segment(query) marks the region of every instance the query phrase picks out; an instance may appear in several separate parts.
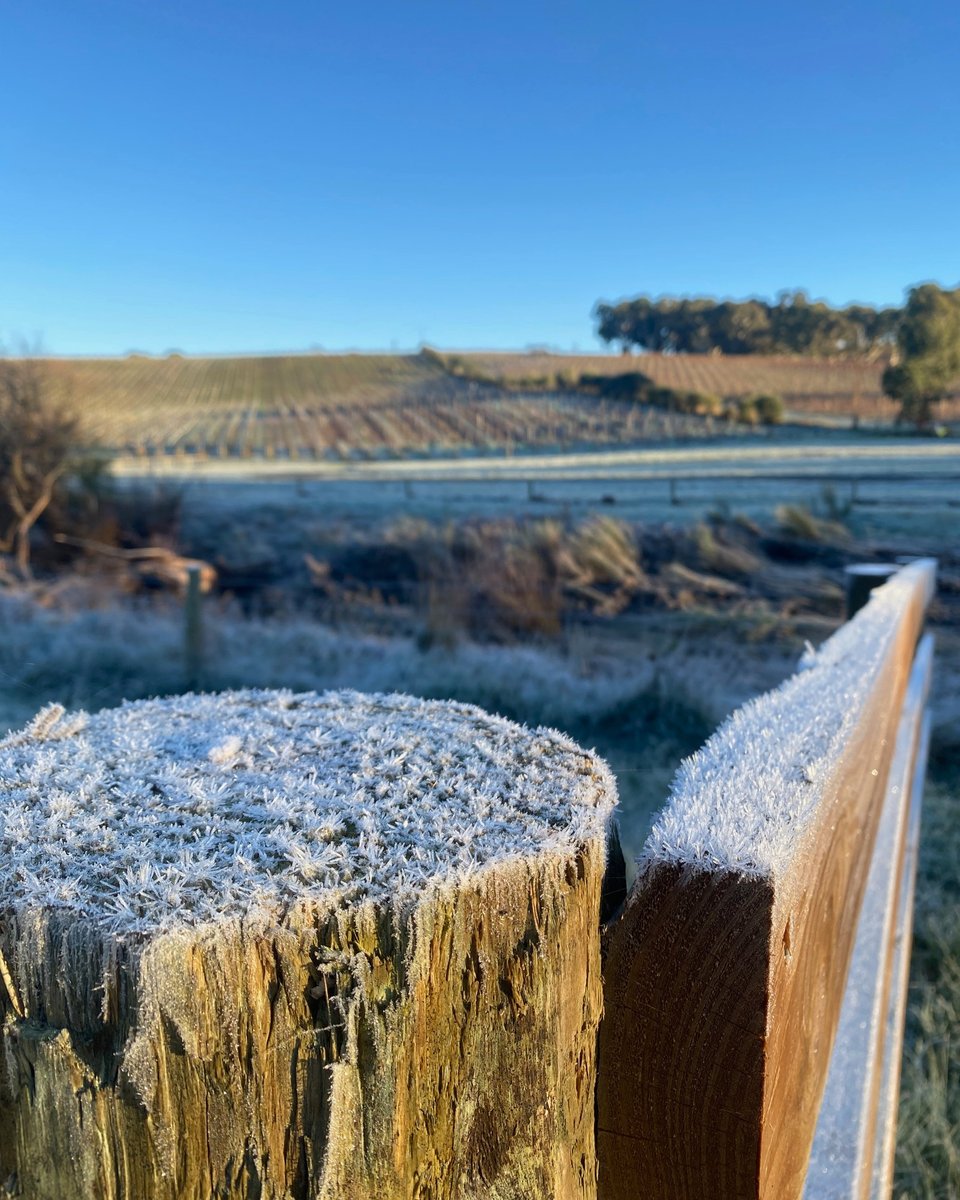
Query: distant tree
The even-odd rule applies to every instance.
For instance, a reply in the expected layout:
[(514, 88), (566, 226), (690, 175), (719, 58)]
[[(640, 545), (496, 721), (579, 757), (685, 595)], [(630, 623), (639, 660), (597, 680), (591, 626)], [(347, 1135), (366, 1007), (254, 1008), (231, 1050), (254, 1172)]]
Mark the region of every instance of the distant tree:
[(80, 440), (78, 419), (52, 397), (48, 377), (41, 364), (29, 359), (1, 359), (0, 364), (0, 552), (12, 554), (21, 573), (29, 575), (31, 531), (53, 500), (58, 484), (68, 473), (76, 460)]
[(934, 284), (925, 284), (910, 290), (897, 335), (901, 361), (887, 368), (882, 379), (884, 392), (900, 404), (899, 420), (921, 427), (930, 423), (934, 405), (945, 397), (951, 385), (960, 381), (960, 290), (943, 289)]
[(879, 353), (888, 352), (895, 346), (898, 326), (902, 316), (902, 310), (895, 308), (874, 309), (867, 306), (852, 305), (845, 311), (854, 325), (854, 344), (851, 348), (865, 354), (874, 356)]
[(600, 301), (595, 309), (600, 338), (620, 345), (625, 351), (634, 345), (642, 350), (669, 353), (703, 353), (746, 354), (777, 353), (829, 356), (833, 355), (875, 353), (890, 348), (899, 315), (899, 309), (874, 309), (860, 304), (836, 309), (821, 301), (811, 302), (802, 290), (781, 292), (774, 304), (757, 298), (743, 301), (721, 301), (705, 298), (638, 297), (613, 305)]
[(714, 324), (716, 343), (710, 348), (731, 354), (742, 354), (767, 352), (772, 348), (773, 342), (769, 305), (756, 301), (739, 302), (724, 302), (716, 306), (716, 318)]

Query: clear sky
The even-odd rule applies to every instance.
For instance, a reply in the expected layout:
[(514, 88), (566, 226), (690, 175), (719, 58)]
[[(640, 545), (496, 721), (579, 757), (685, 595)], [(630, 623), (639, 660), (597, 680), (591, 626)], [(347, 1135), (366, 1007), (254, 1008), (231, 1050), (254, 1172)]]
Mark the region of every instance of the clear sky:
[(593, 348), (593, 303), (639, 293), (768, 295), (795, 285), (835, 302), (898, 302), (906, 285), (930, 278), (952, 285), (960, 281), (960, 7), (947, 0), (809, 0), (802, 4), (676, 0), (672, 3), (463, 0), (248, 2), (233, 0), (12, 0), (2, 8), (0, 88), (0, 338), (36, 340), (52, 353), (186, 352), (359, 347), (470, 346)]

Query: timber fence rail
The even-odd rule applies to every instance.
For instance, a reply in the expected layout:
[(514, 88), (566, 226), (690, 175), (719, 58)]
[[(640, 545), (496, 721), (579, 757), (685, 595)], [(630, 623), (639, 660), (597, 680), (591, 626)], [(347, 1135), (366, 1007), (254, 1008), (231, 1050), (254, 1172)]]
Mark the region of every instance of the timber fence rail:
[(598, 1153), (601, 1200), (827, 1200), (889, 1197), (920, 801), (927, 743), (926, 709), (933, 645), (921, 628), (935, 583), (935, 562), (921, 559), (902, 569), (787, 682), (739, 710), (679, 772), (668, 804), (653, 826), (622, 914), (605, 932), (605, 1015), (601, 1026), (598, 1095)]

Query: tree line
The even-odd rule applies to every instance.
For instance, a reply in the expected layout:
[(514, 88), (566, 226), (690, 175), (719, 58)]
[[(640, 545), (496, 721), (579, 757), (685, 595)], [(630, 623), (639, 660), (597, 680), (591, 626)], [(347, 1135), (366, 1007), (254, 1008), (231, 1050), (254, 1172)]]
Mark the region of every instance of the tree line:
[(733, 301), (704, 298), (654, 298), (642, 296), (612, 304), (602, 301), (595, 306), (599, 337), (610, 343), (617, 343), (625, 350), (634, 347), (646, 351), (669, 353), (788, 354), (819, 356), (879, 353), (894, 347), (903, 310), (894, 307), (878, 308), (856, 304), (837, 309), (822, 301), (811, 301), (802, 290), (782, 292), (774, 303), (759, 299)]
[(612, 305), (601, 301), (595, 308), (599, 336), (606, 341), (619, 343), (625, 351), (631, 348), (664, 353), (785, 354), (820, 356), (888, 354), (890, 361), (881, 378), (884, 392), (901, 405), (899, 420), (922, 426), (930, 424), (936, 403), (960, 388), (960, 288), (950, 289), (929, 283), (910, 288), (903, 308), (874, 308), (859, 304), (837, 309), (821, 301), (810, 302), (803, 291), (782, 292), (774, 305), (763, 300), (727, 301), (704, 299), (638, 297)]

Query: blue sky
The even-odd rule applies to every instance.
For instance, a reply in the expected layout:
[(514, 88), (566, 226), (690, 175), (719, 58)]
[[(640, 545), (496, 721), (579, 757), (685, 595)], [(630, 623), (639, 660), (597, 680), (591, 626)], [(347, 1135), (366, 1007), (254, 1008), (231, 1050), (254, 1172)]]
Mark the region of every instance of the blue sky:
[(960, 9), (949, 3), (693, 3), (442, 2), (253, 4), (237, 0), (14, 0), (4, 6), (0, 91), (0, 338), (37, 340), (53, 353), (96, 353), (413, 347), (417, 345), (593, 348), (593, 303), (638, 293), (769, 295), (795, 285), (833, 301), (898, 302), (906, 285), (928, 279), (958, 283), (960, 192)]

